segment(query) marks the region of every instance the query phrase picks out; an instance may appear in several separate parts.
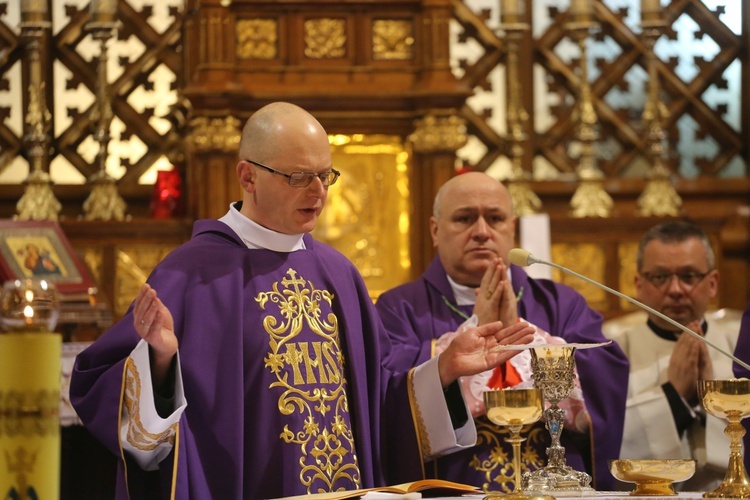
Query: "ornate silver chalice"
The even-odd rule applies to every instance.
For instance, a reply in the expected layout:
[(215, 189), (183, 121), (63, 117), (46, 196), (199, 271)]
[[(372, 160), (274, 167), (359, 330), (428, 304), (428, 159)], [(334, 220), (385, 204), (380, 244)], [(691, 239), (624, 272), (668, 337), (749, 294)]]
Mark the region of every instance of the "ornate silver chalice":
[(546, 492), (557, 491), (594, 492), (590, 484), (592, 479), (590, 475), (576, 470), (566, 464), (565, 449), (560, 443), (560, 436), (563, 429), (565, 411), (557, 405), (569, 395), (574, 386), (575, 351), (577, 347), (567, 344), (551, 344), (530, 349), (532, 373), (535, 387), (542, 389), (544, 398), (551, 405), (543, 413), (545, 425), (551, 435), (551, 445), (547, 448), (548, 464), (544, 467), (533, 472), (523, 474), (522, 483), (524, 492)]
[(750, 379), (741, 379), (715, 380), (704, 380), (698, 382), (698, 389), (702, 405), (709, 414), (729, 421), (724, 432), (730, 439), (730, 452), (728, 466), (724, 481), (718, 488), (702, 496), (706, 498), (750, 498), (750, 480), (744, 465), (742, 455), (742, 439), (746, 431), (740, 422), (744, 418), (750, 415)]

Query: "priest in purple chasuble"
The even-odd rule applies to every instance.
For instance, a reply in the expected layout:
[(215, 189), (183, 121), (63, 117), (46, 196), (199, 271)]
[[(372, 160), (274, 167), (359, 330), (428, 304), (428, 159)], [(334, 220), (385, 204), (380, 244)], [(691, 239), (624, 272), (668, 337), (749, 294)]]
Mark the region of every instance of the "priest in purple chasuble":
[(191, 240), (175, 250), (157, 266), (123, 318), (77, 358), (70, 386), (71, 401), (87, 428), (120, 458), (116, 498), (258, 499), (379, 486), (391, 482), (393, 469), (409, 479), (421, 477), (424, 452), (442, 454), (473, 445), (477, 435), (472, 422), (459, 421), (465, 407), (459, 391), (457, 405), (450, 401), (460, 375), (481, 372), (510, 358), (507, 353), (491, 349), (499, 343), (529, 343), (532, 330), (526, 323), (504, 328), (498, 323), (473, 329), (461, 337), (455, 349), (410, 371), (393, 371), (390, 343), (357, 270), (343, 255), (309, 236), (325, 203), (327, 188), (339, 175), (332, 167), (326, 132), (310, 114), (289, 103), (273, 103), (255, 112), (243, 129), (237, 174), (244, 192), (242, 202), (233, 204), (222, 219), (196, 222)]
[[(747, 363), (750, 363), (750, 300), (742, 316), (738, 338), (734, 353), (734, 356)], [(745, 428), (746, 432), (743, 438), (743, 458), (746, 470), (750, 472), (750, 418), (741, 419), (741, 422)], [(750, 371), (740, 365), (733, 363), (733, 370), (737, 378), (750, 378)]]
[[(383, 293), (377, 300), (376, 307), (391, 336), (395, 354), (402, 367), (415, 366), (429, 359), (448, 332), (454, 332), (473, 314), (492, 320), (501, 319), (506, 323), (524, 320), (551, 336), (569, 343), (599, 343), (608, 341), (601, 332), (602, 316), (588, 306), (584, 298), (570, 287), (544, 279), (532, 279), (519, 266), (504, 266), (509, 250), (514, 247), (515, 227), (510, 196), (503, 185), (485, 174), (474, 172), (459, 175), (448, 181), (437, 194), (431, 226), (438, 253), (421, 278)], [(595, 489), (611, 490), (616, 481), (608, 471), (607, 461), (618, 458), (623, 429), (629, 364), (619, 347), (613, 343), (606, 346), (575, 351), (576, 365), (585, 410), (577, 418), (579, 432), (563, 431), (562, 440), (568, 466), (593, 474)], [(434, 460), (427, 471), (433, 477), (478, 485), (486, 490), (513, 491), (512, 447), (503, 440), (509, 434), (482, 416), (476, 416), (478, 440), (477, 446)], [(546, 448), (551, 442), (543, 423), (526, 430), (522, 451), (524, 470), (535, 470), (547, 464)], [(520, 360), (520, 355), (483, 380), (491, 381), (507, 376), (507, 372), (529, 371), (528, 365), (517, 370), (511, 365)], [(505, 288), (501, 298), (493, 291)]]

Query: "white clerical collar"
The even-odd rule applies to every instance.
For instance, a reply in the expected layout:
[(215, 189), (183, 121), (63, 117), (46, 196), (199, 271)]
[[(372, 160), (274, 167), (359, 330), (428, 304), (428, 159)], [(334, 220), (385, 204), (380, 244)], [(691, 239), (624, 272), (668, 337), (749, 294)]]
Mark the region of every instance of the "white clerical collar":
[(289, 235), (270, 230), (258, 224), (239, 212), (235, 206), (231, 204), (227, 214), (218, 220), (228, 225), (242, 240), (249, 249), (265, 249), (280, 252), (291, 252), (304, 249), (306, 248), (303, 240), (304, 233)]
[[(476, 300), (476, 288), (462, 285), (454, 281), (450, 276), (446, 274), (448, 280), (455, 298), (456, 300), (456, 305), (463, 306), (470, 305), (474, 305)], [(510, 273), (510, 269), (508, 269), (508, 279), (510, 280), (511, 276)]]

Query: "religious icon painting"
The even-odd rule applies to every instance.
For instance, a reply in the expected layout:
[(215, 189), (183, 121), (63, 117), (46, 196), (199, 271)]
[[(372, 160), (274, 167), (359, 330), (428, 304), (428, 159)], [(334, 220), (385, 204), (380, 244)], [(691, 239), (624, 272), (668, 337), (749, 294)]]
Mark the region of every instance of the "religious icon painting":
[(18, 279), (44, 279), (54, 284), (64, 300), (72, 295), (84, 297), (94, 285), (91, 275), (78, 257), (58, 224), (52, 221), (19, 221), (7, 220), (0, 220), (0, 278), (4, 281)]

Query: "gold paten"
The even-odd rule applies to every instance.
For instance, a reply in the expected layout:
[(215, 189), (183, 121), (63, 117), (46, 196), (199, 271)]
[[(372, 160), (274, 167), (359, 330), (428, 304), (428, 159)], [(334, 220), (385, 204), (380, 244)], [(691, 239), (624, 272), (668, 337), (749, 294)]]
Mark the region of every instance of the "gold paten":
[(698, 382), (698, 389), (702, 405), (708, 413), (716, 417), (725, 419), (729, 422), (724, 432), (730, 439), (730, 450), (728, 466), (724, 481), (718, 488), (702, 495), (706, 498), (750, 498), (750, 481), (743, 462), (742, 451), (742, 439), (746, 432), (740, 421), (750, 414), (750, 379), (740, 379), (716, 380), (704, 380)]
[(669, 459), (622, 459), (609, 461), (609, 469), (613, 476), (621, 481), (636, 484), (636, 488), (630, 494), (636, 496), (672, 496), (677, 495), (672, 483), (685, 481), (691, 478), (695, 471), (695, 460)]

